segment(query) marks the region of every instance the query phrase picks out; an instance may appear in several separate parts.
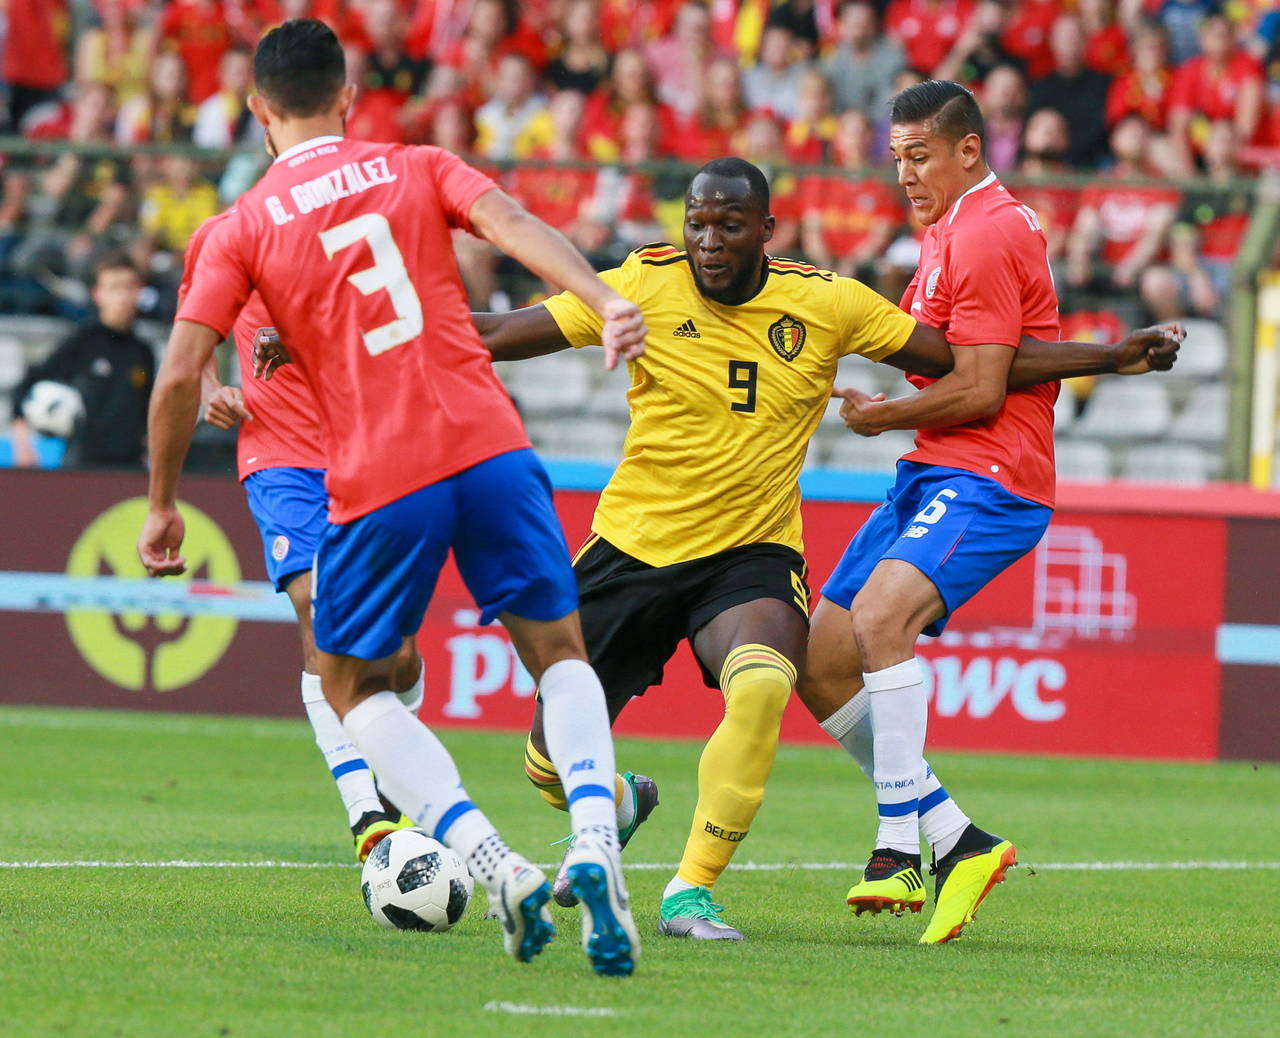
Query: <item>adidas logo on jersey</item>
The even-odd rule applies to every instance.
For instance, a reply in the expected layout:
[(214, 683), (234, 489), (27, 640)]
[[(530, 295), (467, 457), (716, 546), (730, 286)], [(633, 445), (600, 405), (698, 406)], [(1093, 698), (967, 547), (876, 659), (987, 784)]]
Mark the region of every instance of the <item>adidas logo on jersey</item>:
[(693, 323), (692, 319), (688, 319), (677, 328), (672, 334), (677, 337), (696, 338), (700, 338), (700, 334)]

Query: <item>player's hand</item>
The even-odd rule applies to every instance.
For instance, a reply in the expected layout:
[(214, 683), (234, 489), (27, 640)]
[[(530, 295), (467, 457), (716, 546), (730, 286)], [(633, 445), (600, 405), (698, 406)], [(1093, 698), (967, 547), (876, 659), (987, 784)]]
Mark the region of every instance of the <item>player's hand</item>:
[(1167, 371), (1175, 364), (1180, 346), (1186, 335), (1185, 327), (1176, 323), (1169, 323), (1140, 329), (1130, 332), (1115, 348), (1116, 373), (1124, 375), (1135, 375), (1155, 371)]
[(185, 533), (185, 522), (176, 508), (149, 511), (137, 543), (138, 556), (151, 576), (177, 575), (186, 571), (186, 560), (179, 552)]
[(232, 429), (240, 420), (252, 420), (253, 416), (245, 406), (241, 389), (234, 386), (221, 386), (209, 400), (206, 407), (205, 420), (215, 427), (226, 430)]
[(878, 435), (882, 431), (873, 424), (874, 416), (877, 404), (883, 402), (886, 398), (884, 393), (878, 393), (873, 396), (855, 388), (845, 388), (835, 387), (832, 391), (832, 397), (841, 399), (840, 415), (847, 427), (859, 435), (867, 437)]
[(280, 366), (291, 363), (292, 359), (274, 327), (265, 327), (257, 330), (254, 338), (252, 351), (254, 371), (252, 376), (268, 381)]
[(606, 304), (601, 314), (605, 318), (603, 330), (602, 342), (605, 352), (605, 368), (614, 371), (620, 358), (627, 361), (635, 360), (644, 353), (647, 328), (643, 317), (637, 305), (629, 300), (619, 297)]

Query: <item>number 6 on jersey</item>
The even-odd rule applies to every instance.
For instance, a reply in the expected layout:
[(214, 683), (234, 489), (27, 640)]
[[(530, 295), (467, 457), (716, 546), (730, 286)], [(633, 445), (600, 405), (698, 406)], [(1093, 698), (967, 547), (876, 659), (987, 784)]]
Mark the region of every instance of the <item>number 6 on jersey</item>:
[(362, 334), (364, 344), (369, 353), (375, 356), (417, 337), (424, 330), (424, 318), (420, 299), (409, 277), (401, 252), (396, 244), (388, 220), (380, 213), (368, 213), (318, 233), (327, 258), (332, 259), (334, 254), (363, 240), (367, 242), (375, 262), (373, 266), (351, 275), (347, 278), (365, 297), (382, 289), (388, 292), (397, 319)]

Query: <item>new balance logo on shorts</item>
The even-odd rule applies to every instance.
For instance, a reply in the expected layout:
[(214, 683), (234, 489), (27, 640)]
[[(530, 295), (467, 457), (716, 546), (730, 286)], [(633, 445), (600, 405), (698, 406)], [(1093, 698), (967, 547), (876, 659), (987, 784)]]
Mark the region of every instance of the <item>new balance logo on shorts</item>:
[(596, 765), (593, 759), (585, 759), (573, 763), (568, 773), (571, 775), (580, 771), (590, 770), (594, 770)]
[(693, 323), (692, 319), (688, 319), (677, 328), (672, 334), (677, 337), (700, 338), (700, 334)]

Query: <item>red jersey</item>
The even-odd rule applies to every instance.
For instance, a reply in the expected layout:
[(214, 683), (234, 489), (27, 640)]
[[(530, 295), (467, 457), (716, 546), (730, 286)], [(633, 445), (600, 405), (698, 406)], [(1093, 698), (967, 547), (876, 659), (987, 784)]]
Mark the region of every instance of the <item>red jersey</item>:
[(884, 31), (899, 40), (906, 52), (908, 65), (923, 72), (929, 72), (942, 62), (963, 33), (973, 15), (976, 5), (974, 0), (891, 0), (884, 15)]
[(6, 9), (7, 21), (7, 42), (3, 48), (3, 61), (0, 65), (0, 78), (13, 85), (36, 89), (51, 90), (62, 86), (68, 78), (67, 43), (71, 28), (71, 16), (65, 0), (8, 0)]
[(160, 22), (160, 34), (162, 39), (174, 45), (183, 59), (188, 75), (187, 95), (190, 101), (197, 104), (217, 92), (219, 85), (219, 65), (223, 54), (233, 43), (222, 2), (203, 3), (198, 0), (180, 0), (166, 6)]
[(1158, 208), (1177, 206), (1181, 197), (1175, 189), (1106, 181), (1085, 186), (1080, 195), (1080, 207), (1094, 209), (1099, 217), (1102, 239), (1100, 258), (1109, 266), (1114, 266), (1126, 259), (1143, 236), (1150, 222), (1152, 211)]
[(452, 228), (470, 230), (469, 209), (495, 184), (443, 149), (367, 143), (321, 136), (288, 149), (206, 237), (178, 318), (202, 323), (225, 335), (256, 288), (315, 398), (323, 432), (331, 522), (347, 522), (502, 453), (530, 446), (512, 403), (492, 369), (490, 355), (477, 333), (452, 248)]
[[(917, 273), (905, 292), (901, 306), (919, 320), (942, 329), (955, 347), (997, 343), (1017, 348), (1023, 335), (1054, 341), (1060, 339), (1057, 299), (1046, 255), (1045, 239), (1032, 210), (1014, 199), (992, 174), (960, 197), (940, 220), (926, 229)], [(918, 430), (915, 450), (905, 455), (905, 460), (966, 470), (994, 479), (1013, 494), (1052, 507), (1056, 491), (1052, 415), (1060, 384), (1054, 382), (1008, 392), (1001, 410), (989, 418), (945, 428)], [(912, 375), (908, 380), (921, 389), (937, 380)]]
[(1185, 62), (1174, 71), (1169, 101), (1170, 109), (1186, 109), (1200, 114), (1210, 120), (1233, 120), (1242, 86), (1247, 82), (1255, 80), (1261, 83), (1265, 77), (1258, 62), (1245, 52), (1238, 52), (1232, 56), (1220, 75), (1203, 57), (1195, 57)]
[[(294, 364), (276, 369), (269, 381), (249, 377), (253, 369), (252, 346), (256, 332), (262, 327), (274, 327), (274, 323), (260, 295), (254, 291), (233, 324), (233, 340), (243, 378), (242, 391), (246, 407), (254, 420), (241, 422), (237, 445), (238, 479), (243, 480), (252, 473), (266, 468), (289, 467), (320, 469), (327, 466), (322, 446), (322, 432), (314, 399), (309, 386)], [(194, 233), (186, 248), (183, 276), (178, 295), (180, 303), (189, 294), (194, 269), (205, 241), (214, 226), (228, 217), (228, 212), (207, 219)]]

